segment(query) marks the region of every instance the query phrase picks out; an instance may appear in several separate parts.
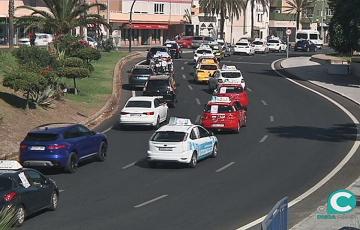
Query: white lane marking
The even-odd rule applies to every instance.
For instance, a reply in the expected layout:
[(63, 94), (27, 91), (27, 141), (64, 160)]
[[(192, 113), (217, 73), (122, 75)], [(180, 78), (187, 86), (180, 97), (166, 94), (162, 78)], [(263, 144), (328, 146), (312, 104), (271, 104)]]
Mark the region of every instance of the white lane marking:
[(253, 90), (252, 89), (247, 87), (247, 89), (246, 87), (247, 91), (252, 92)]
[(226, 169), (234, 164), (235, 164), (235, 162), (231, 162), (222, 167), (216, 170), (217, 174), (218, 173)]
[(190, 85), (188, 85), (188, 88), (191, 90), (193, 90), (193, 87)]
[(199, 114), (196, 118), (195, 123), (198, 124), (200, 123), (201, 114), (200, 116)]
[(133, 89), (132, 91), (132, 97), (135, 97), (136, 95), (136, 93)]
[(61, 193), (65, 191), (66, 190), (59, 190), (59, 193)]
[(113, 127), (111, 127), (101, 132), (102, 133), (104, 134), (110, 131)]
[(184, 73), (182, 76), (183, 79), (186, 79), (186, 75)]
[(201, 103), (199, 99), (200, 98), (195, 98), (196, 103), (199, 105), (201, 105)]
[(268, 135), (264, 135), (266, 136), (263, 136), (261, 140), (258, 142), (261, 143), (265, 142), (268, 137)]
[(181, 70), (184, 70), (184, 66), (183, 67), (182, 65)]
[(268, 105), (266, 101), (265, 100), (261, 100), (261, 103), (265, 106), (267, 106)]
[(168, 197), (169, 196), (165, 194), (150, 200), (134, 206), (134, 208), (139, 208), (145, 206), (149, 204), (157, 201), (164, 198)]
[(142, 63), (146, 62), (146, 60), (143, 60), (139, 62), (134, 65), (140, 65)]
[[(186, 65), (190, 62), (187, 61), (185, 61), (184, 64)], [(190, 60), (190, 59), (189, 58), (189, 60)]]
[(222, 63), (230, 63), (243, 64), (258, 65), (268, 65), (271, 63), (267, 63), (253, 62), (245, 62), (231, 61), (222, 61)]
[[(303, 200), (315, 192), (334, 177), (349, 161), (357, 151), (360, 146), (360, 140), (356, 140), (350, 150), (340, 163), (328, 174), (321, 180), (312, 187), (302, 194), (293, 200), (289, 202), (288, 206), (289, 208), (295, 205)], [(285, 76), (279, 72), (275, 68), (275, 62), (285, 60), (283, 59), (279, 59), (274, 61), (271, 65), (272, 69), (280, 76), (299, 86), (308, 90), (324, 98), (332, 103), (344, 112), (353, 122), (356, 126), (360, 125), (358, 119), (349, 111), (346, 108), (327, 96), (315, 90), (301, 84)], [(261, 223), (267, 216), (263, 216), (235, 230), (245, 230), (253, 227)], [(358, 136), (360, 133), (359, 128), (357, 131)]]
[(271, 115), (270, 118), (270, 122), (274, 122), (274, 120), (275, 120), (273, 115)]
[(127, 169), (135, 165), (136, 163), (137, 162), (133, 162), (129, 164), (124, 166), (124, 167), (121, 168), (123, 169)]

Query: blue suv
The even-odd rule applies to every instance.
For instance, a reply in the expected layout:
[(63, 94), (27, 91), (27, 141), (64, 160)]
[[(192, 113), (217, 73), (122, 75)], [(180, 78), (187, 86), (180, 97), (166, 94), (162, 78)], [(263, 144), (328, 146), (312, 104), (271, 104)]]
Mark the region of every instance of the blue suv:
[(71, 124), (55, 123), (40, 126), (29, 132), (20, 145), (20, 163), (25, 166), (30, 167), (58, 167), (62, 168), (67, 172), (71, 173), (75, 172), (79, 161), (92, 157), (96, 157), (100, 161), (104, 161), (107, 154), (107, 148), (108, 144), (105, 134), (97, 133), (80, 124)]

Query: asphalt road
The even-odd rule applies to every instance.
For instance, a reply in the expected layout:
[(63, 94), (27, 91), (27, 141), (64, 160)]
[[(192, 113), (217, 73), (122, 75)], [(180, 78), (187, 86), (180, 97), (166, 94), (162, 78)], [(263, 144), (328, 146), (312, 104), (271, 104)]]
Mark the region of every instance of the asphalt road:
[[(291, 200), (301, 194), (325, 176), (346, 154), (351, 147), (357, 130), (351, 125), (351, 121), (343, 112), (326, 100), (291, 83), (285, 79), (278, 77), (271, 69), (270, 65), (274, 60), (284, 57), (284, 53), (252, 56), (234, 56), (224, 59), (223, 64), (235, 65), (242, 70), (250, 92), (250, 104), (248, 114), (248, 125), (237, 134), (218, 134), (220, 152), (218, 158), (203, 160), (195, 170), (174, 164), (161, 166), (155, 169), (149, 168), (144, 160), (148, 142), (153, 130), (121, 130), (116, 127), (107, 132), (110, 145), (108, 157), (105, 162), (89, 162), (81, 166), (75, 174), (65, 174), (58, 172), (48, 172), (57, 182), (62, 191), (58, 210), (54, 212), (45, 212), (28, 219), (21, 229), (129, 229), (134, 230), (141, 229), (234, 229), (267, 213), (278, 200), (287, 195)], [(193, 67), (187, 62), (191, 61), (191, 54), (186, 54), (184, 58), (175, 61), (176, 79), (178, 85), (178, 103), (175, 109), (170, 110), (170, 115), (190, 118), (193, 122), (197, 120), (210, 96), (206, 91), (207, 85), (199, 85), (192, 82)], [(131, 91), (123, 90), (122, 95), (123, 101), (131, 95)], [(123, 71), (124, 83), (128, 80)]]

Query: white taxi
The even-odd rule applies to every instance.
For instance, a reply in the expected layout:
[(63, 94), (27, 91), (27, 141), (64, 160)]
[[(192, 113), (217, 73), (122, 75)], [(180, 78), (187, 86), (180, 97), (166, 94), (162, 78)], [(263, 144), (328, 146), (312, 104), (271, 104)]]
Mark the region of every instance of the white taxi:
[(194, 53), (194, 63), (197, 63), (198, 59), (203, 56), (214, 57), (216, 56), (214, 55), (212, 50), (209, 45), (203, 45), (199, 47)]
[(208, 87), (210, 91), (211, 91), (215, 90), (218, 86), (218, 85), (223, 83), (230, 84), (237, 84), (241, 85), (244, 90), (246, 86), (246, 85), (245, 81), (240, 70), (237, 69), (236, 66), (231, 66), (223, 65), (221, 69), (216, 71), (213, 77), (209, 79), (208, 83)]
[(155, 167), (157, 162), (175, 162), (187, 164), (188, 166), (192, 168), (196, 167), (198, 161), (207, 157), (216, 157), (218, 153), (218, 140), (213, 134), (201, 126), (192, 124), (190, 120), (181, 118), (171, 117), (169, 124), (162, 127), (153, 134), (149, 141), (149, 149), (147, 152), (147, 159), (150, 167)]
[(269, 48), (266, 42), (262, 40), (258, 39), (254, 39), (256, 40), (252, 43), (254, 47), (255, 51), (255, 53), (269, 53)]
[(255, 49), (252, 44), (251, 44), (249, 40), (245, 39), (241, 39), (240, 41), (236, 43), (234, 49), (233, 54), (241, 54), (254, 55), (255, 53)]
[(133, 125), (146, 126), (152, 126), (155, 128), (159, 128), (161, 123), (167, 121), (168, 107), (166, 101), (161, 97), (137, 96), (139, 97), (131, 97), (127, 102), (124, 107), (121, 111), (119, 120), (119, 124), (123, 126)]

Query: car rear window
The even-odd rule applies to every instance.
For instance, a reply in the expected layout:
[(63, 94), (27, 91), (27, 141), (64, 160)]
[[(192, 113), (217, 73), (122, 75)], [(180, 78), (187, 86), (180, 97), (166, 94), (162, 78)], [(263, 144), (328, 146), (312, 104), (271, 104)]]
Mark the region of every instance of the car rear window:
[(8, 178), (4, 177), (0, 177), (0, 192), (4, 192), (10, 190), (12, 187), (12, 181)]
[(202, 70), (217, 70), (217, 66), (215, 65), (201, 65), (200, 68)]
[(236, 45), (243, 46), (248, 46), (248, 43), (236, 43)]
[(253, 44), (256, 45), (263, 45), (263, 42), (259, 41), (254, 41)]
[(213, 52), (210, 50), (197, 50), (197, 52), (195, 53), (200, 54), (210, 54)]
[(315, 40), (319, 39), (318, 38), (318, 34), (310, 34), (310, 39)]
[(203, 37), (196, 36), (192, 39), (195, 40), (203, 40)]
[(205, 37), (204, 40), (207, 41), (214, 41), (214, 38), (210, 37)]
[(132, 73), (135, 74), (152, 74), (152, 70), (150, 69), (140, 68), (137, 68), (133, 69)]
[(212, 113), (229, 113), (234, 112), (233, 106), (229, 105), (206, 105), (205, 110), (205, 112)]
[(42, 142), (53, 141), (57, 140), (59, 136), (58, 134), (50, 133), (28, 133), (26, 137), (25, 136), (25, 141), (35, 141)]
[(227, 78), (237, 78), (241, 77), (241, 74), (237, 72), (224, 72), (220, 75), (222, 75), (222, 77)]
[(166, 131), (160, 131), (155, 133), (151, 140), (153, 141), (160, 142), (181, 142), (185, 140), (186, 134), (185, 132)]
[(146, 86), (146, 90), (150, 91), (161, 90), (165, 90), (169, 87), (169, 83), (168, 80), (152, 80), (148, 81)]
[(298, 39), (308, 39), (308, 34), (304, 33), (298, 33), (296, 37)]
[(130, 108), (151, 108), (151, 101), (129, 101), (126, 105), (125, 107)]
[(158, 51), (163, 52), (167, 52), (167, 49), (162, 47), (157, 47), (159, 48), (151, 48), (149, 52), (153, 54), (156, 54)]

